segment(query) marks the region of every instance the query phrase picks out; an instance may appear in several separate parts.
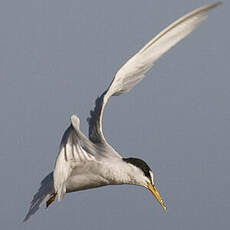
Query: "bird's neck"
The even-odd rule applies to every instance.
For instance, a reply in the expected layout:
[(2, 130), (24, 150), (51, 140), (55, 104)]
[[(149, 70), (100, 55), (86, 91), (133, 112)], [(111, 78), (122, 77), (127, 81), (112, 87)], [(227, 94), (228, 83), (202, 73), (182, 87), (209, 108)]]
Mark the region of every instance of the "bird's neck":
[(139, 169), (132, 165), (125, 162), (121, 159), (117, 160), (116, 160), (112, 163), (110, 162), (103, 164), (103, 172), (104, 170), (106, 171), (102, 174), (106, 175), (106, 179), (107, 179), (109, 184), (129, 184), (140, 185), (140, 180), (138, 176), (140, 174)]

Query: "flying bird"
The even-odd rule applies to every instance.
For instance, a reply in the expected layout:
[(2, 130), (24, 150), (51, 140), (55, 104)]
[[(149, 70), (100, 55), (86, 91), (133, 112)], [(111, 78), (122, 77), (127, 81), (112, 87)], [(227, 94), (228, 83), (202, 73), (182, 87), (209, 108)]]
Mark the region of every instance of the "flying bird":
[(188, 35), (202, 22), (207, 18), (207, 12), (221, 4), (221, 2), (217, 2), (213, 4), (206, 5), (193, 11), (178, 19), (158, 34), (139, 51), (124, 64), (116, 74), (108, 88), (101, 96), (96, 99), (94, 110), (90, 111), (90, 116), (87, 120), (89, 125), (89, 133), (87, 138), (80, 130), (80, 120), (76, 115), (72, 115), (70, 121), (70, 125), (65, 132), (62, 138), (59, 151), (53, 172), (46, 176), (41, 183), (39, 190), (34, 196), (31, 202), (29, 210), (24, 220), (25, 222), (32, 215), (45, 203), (47, 207), (56, 199), (60, 202), (66, 193), (99, 187), (98, 186), (128, 184), (142, 186), (150, 190), (163, 209), (166, 210), (166, 206), (156, 188), (154, 180), (154, 174), (146, 162), (141, 159), (135, 158), (124, 158), (107, 142), (102, 129), (102, 118), (105, 107), (110, 97), (119, 95), (128, 92), (145, 77), (145, 73), (150, 69), (158, 58)]

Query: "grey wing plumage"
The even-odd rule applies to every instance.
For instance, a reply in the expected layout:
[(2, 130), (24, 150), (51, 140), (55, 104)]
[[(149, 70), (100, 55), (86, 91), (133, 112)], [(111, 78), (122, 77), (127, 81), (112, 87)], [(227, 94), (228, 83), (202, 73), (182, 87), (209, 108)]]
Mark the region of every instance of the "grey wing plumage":
[(102, 144), (106, 141), (105, 140), (101, 129), (101, 121), (103, 110), (105, 106), (104, 99), (104, 95), (105, 95), (107, 91), (105, 91), (101, 96), (97, 98), (95, 102), (95, 106), (94, 110), (91, 110), (90, 113), (90, 117), (88, 118), (87, 119), (89, 126), (89, 138), (93, 143)]
[(156, 36), (148, 43), (137, 53), (124, 64), (121, 68), (116, 74), (108, 89), (99, 97), (97, 99), (95, 103), (95, 108), (90, 113), (90, 117), (87, 119), (89, 124), (89, 139), (93, 142), (99, 144), (107, 144), (106, 140), (103, 134), (102, 127), (102, 118), (104, 109), (107, 103), (110, 96), (117, 95), (128, 92), (145, 77), (145, 73), (152, 67), (156, 60), (160, 57), (171, 48), (188, 35), (203, 21), (207, 18), (207, 12), (221, 4), (221, 2), (217, 2), (213, 4), (206, 5), (195, 10), (178, 19), (167, 27)]
[(82, 165), (87, 162), (96, 160), (98, 153), (97, 149), (95, 149), (96, 146), (91, 142), (84, 135), (80, 130), (79, 124), (80, 124), (79, 118), (75, 114), (71, 118), (71, 124), (64, 134), (62, 139), (58, 156), (56, 160), (53, 176), (54, 178), (54, 189), (57, 194), (58, 200), (61, 200), (66, 192), (66, 183), (72, 172), (75, 167)]

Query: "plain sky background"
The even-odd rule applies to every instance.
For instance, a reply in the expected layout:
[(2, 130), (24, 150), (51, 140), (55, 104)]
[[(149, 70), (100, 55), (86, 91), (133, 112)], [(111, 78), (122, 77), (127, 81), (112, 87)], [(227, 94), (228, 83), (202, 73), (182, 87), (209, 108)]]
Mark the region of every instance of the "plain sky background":
[(87, 0), (0, 0), (0, 144), (1, 148), (0, 159), (0, 229), (9, 229), (111, 229), (169, 229), (178, 230), (207, 229), (212, 230), (229, 228), (230, 190), (229, 170), (230, 154), (230, 81), (229, 70), (230, 50), (229, 15), (230, 9), (228, 0), (223, 5), (210, 12), (209, 17), (199, 28), (160, 59), (142, 82), (128, 94), (111, 98), (104, 114), (104, 133), (110, 143), (125, 157), (132, 156), (144, 159), (154, 171), (158, 189), (168, 207), (168, 211), (164, 212), (148, 190), (135, 186), (110, 186), (66, 195), (61, 203), (56, 202), (47, 209), (43, 208), (26, 223), (22, 223), (33, 195), (37, 190), (41, 181), (53, 168), (62, 134), (69, 124), (69, 117), (76, 112), (81, 120), (81, 130), (88, 132), (86, 119), (94, 105), (94, 101), (106, 88), (121, 65), (166, 26), (186, 13), (205, 4), (214, 2), (210, 0), (118, 0), (114, 1), (104, 0), (91, 1)]

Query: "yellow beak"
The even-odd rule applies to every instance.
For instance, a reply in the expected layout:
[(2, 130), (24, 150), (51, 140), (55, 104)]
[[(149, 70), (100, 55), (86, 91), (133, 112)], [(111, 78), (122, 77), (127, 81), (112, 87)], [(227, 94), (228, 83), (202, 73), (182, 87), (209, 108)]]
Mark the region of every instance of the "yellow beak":
[(163, 201), (164, 200), (162, 200), (160, 195), (155, 187), (156, 186), (154, 186), (150, 183), (147, 181), (146, 180), (148, 188), (152, 193), (157, 200), (165, 211), (166, 211), (167, 208), (166, 207)]

